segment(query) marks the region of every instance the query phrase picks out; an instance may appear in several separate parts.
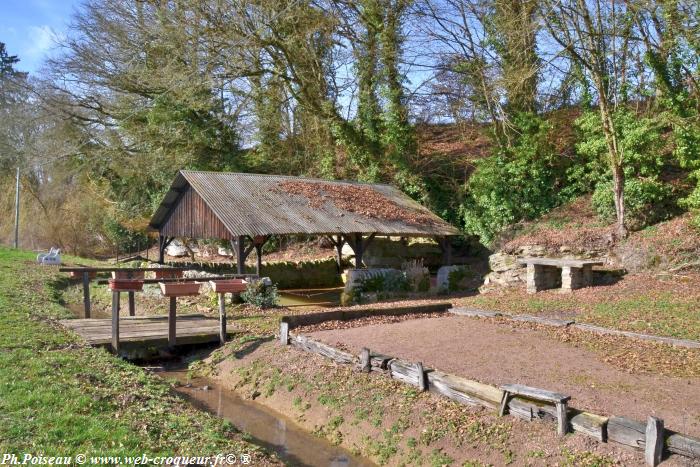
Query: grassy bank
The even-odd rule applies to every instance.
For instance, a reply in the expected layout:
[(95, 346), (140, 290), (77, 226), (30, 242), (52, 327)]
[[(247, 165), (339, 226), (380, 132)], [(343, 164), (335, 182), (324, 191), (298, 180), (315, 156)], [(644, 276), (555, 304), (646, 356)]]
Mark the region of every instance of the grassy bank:
[[(500, 418), (492, 411), (482, 408), (465, 406), (441, 397), (426, 393), (376, 373), (364, 374), (349, 366), (335, 364), (319, 356), (302, 352), (290, 347), (282, 348), (263, 331), (258, 336), (247, 333), (236, 338), (223, 349), (212, 354), (208, 362), (191, 366), (191, 376), (205, 376), (217, 379), (219, 383), (234, 389), (243, 397), (253, 399), (287, 415), (304, 428), (380, 465), (397, 466), (436, 466), (544, 465), (589, 466), (633, 465), (639, 461), (635, 454), (610, 445), (592, 443), (583, 436), (573, 435), (561, 439), (550, 423), (529, 423), (508, 417)], [(252, 319), (247, 319), (247, 325), (252, 327)]]
[(556, 290), (543, 291), (533, 295), (525, 293), (525, 286), (499, 290), (454, 301), (459, 305), (495, 311), (556, 316), (572, 316), (578, 321), (611, 328), (664, 336), (700, 340), (700, 312), (696, 306), (700, 297), (700, 274), (692, 272), (678, 275), (629, 274), (615, 284), (576, 290), (569, 294), (563, 294)]
[(169, 385), (139, 368), (114, 357), (106, 351), (83, 346), (75, 336), (62, 329), (54, 320), (70, 316), (70, 312), (59, 304), (61, 288), (65, 283), (54, 268), (34, 265), (34, 253), (17, 252), (0, 247), (0, 453), (60, 455), (108, 455), (129, 456), (180, 455), (203, 456), (221, 453), (250, 453), (258, 463), (273, 464), (277, 462), (248, 442), (227, 423), (194, 409), (172, 394)]

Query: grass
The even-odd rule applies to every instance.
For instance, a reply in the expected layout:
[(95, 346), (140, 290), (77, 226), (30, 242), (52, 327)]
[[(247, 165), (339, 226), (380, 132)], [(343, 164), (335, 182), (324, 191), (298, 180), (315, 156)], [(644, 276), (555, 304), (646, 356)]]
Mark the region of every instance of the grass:
[(33, 253), (15, 251), (0, 247), (0, 452), (19, 454), (30, 453), (43, 453), (47, 455), (74, 455), (80, 453), (99, 455), (138, 456), (143, 455), (214, 455), (218, 453), (250, 453), (265, 463), (274, 462), (254, 445), (246, 442), (225, 422), (193, 408), (172, 394), (168, 384), (137, 367), (121, 360), (102, 350), (83, 346), (74, 335), (62, 329), (52, 319), (70, 317), (70, 312), (60, 305), (61, 287), (65, 285), (54, 268), (36, 266)]
[[(611, 328), (670, 337), (700, 340), (700, 311), (697, 307), (697, 290), (691, 293), (687, 292), (689, 284), (668, 282), (636, 276), (625, 278), (622, 283), (606, 287), (597, 287), (568, 294), (546, 291), (533, 296), (526, 294), (520, 288), (475, 296), (459, 300), (460, 304), (488, 310), (514, 313), (559, 315), (563, 313), (576, 316), (577, 321)], [(626, 284), (643, 279), (648, 286), (634, 288)]]

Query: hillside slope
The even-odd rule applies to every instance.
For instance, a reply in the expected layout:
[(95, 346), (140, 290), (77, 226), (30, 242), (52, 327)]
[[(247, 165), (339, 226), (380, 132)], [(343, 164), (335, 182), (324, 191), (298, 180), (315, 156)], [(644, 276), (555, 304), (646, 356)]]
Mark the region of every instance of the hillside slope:
[(584, 196), (557, 208), (535, 221), (521, 223), (504, 233), (497, 243), (495, 249), (507, 254), (518, 255), (526, 255), (534, 251), (543, 254), (554, 256), (606, 256), (611, 265), (621, 267), (631, 272), (678, 270), (699, 265), (700, 259), (700, 233), (692, 224), (692, 217), (688, 212), (631, 233), (627, 239), (616, 239), (614, 233), (614, 225), (602, 221), (592, 209), (589, 196)]

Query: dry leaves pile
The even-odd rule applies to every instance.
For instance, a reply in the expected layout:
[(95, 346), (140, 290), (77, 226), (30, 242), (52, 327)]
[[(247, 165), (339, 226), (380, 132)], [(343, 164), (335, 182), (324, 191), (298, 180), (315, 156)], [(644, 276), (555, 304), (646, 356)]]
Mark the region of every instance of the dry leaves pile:
[(666, 344), (640, 340), (623, 336), (605, 335), (570, 327), (559, 328), (528, 322), (518, 322), (503, 318), (481, 318), (490, 320), (494, 323), (536, 331), (541, 331), (561, 342), (577, 347), (582, 347), (599, 355), (601, 360), (617, 369), (633, 374), (660, 374), (664, 376), (679, 377), (700, 377), (700, 350), (674, 347)]
[(325, 330), (336, 330), (363, 327), (373, 325), (397, 323), (413, 319), (422, 319), (444, 317), (446, 313), (412, 313), (398, 316), (373, 316), (345, 321), (338, 320), (325, 322), (313, 325), (301, 326), (294, 330), (298, 333), (308, 333)]
[(337, 209), (362, 215), (368, 217), (392, 221), (400, 221), (415, 224), (427, 225), (436, 223), (434, 217), (427, 213), (402, 207), (371, 187), (367, 186), (298, 181), (286, 181), (278, 184), (279, 188), (286, 193), (303, 196), (307, 198), (311, 207), (318, 209), (323, 207), (326, 202), (330, 201)]

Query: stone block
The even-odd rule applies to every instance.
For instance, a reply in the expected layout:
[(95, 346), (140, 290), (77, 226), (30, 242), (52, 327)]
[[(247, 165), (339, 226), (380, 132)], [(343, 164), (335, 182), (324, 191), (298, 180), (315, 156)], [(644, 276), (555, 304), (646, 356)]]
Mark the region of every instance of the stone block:
[(489, 265), (491, 270), (495, 272), (502, 272), (514, 269), (520, 268), (517, 262), (517, 256), (513, 255), (509, 255), (504, 253), (497, 253), (489, 256)]

